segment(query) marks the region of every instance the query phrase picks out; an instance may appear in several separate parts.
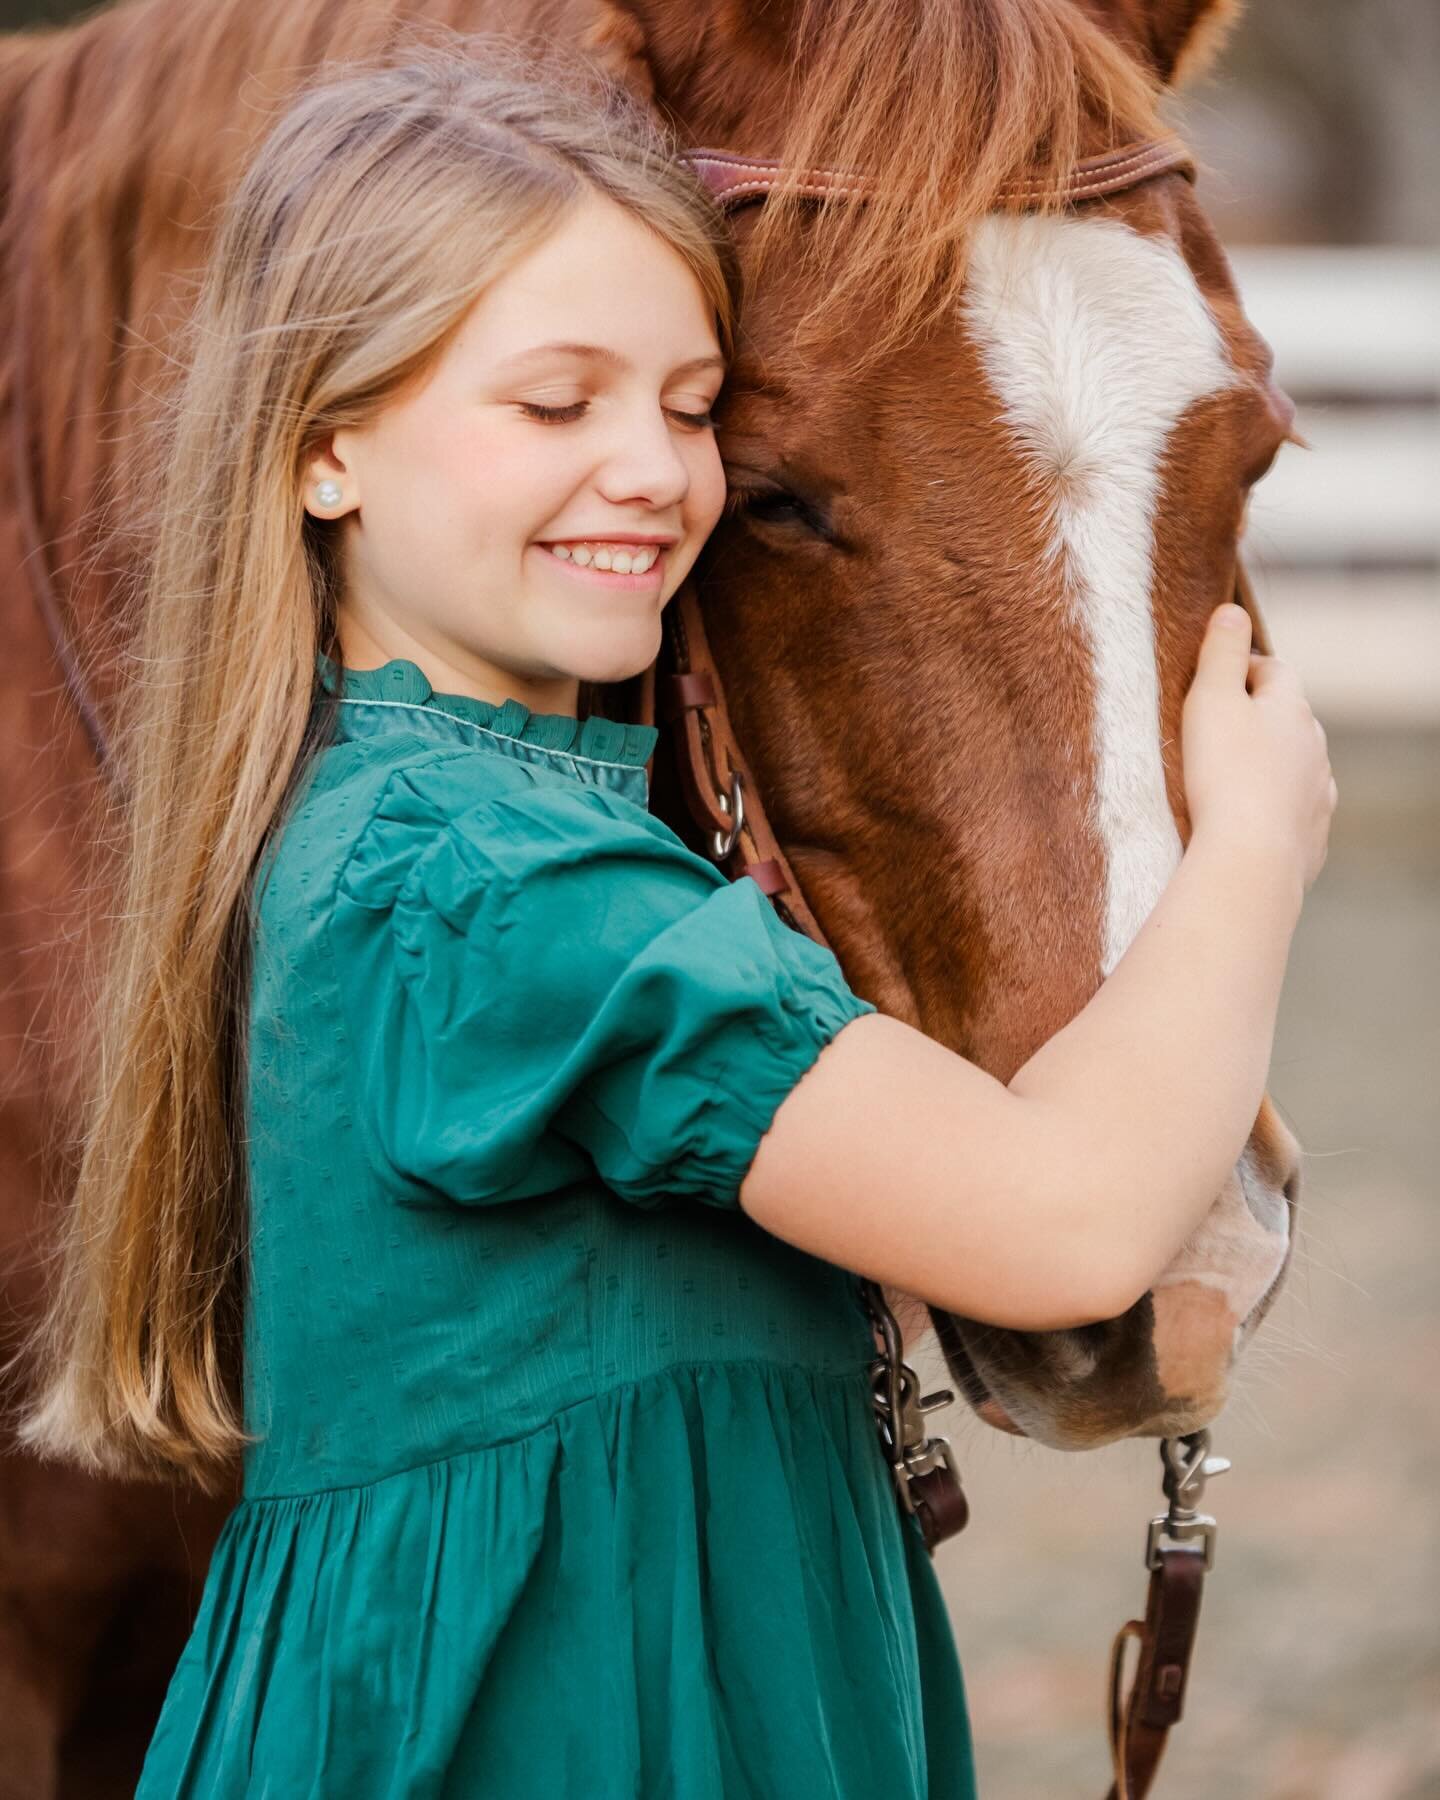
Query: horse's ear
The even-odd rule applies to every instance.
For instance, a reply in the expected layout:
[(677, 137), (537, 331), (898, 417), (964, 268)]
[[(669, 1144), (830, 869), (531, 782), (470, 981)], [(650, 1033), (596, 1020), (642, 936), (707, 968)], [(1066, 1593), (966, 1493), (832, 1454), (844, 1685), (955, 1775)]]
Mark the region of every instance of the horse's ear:
[(648, 105), (654, 102), (655, 84), (644, 28), (638, 19), (615, 0), (591, 0), (589, 22), (582, 28), (579, 47), (613, 79), (629, 89), (634, 96)]
[(1166, 86), (1176, 86), (1196, 78), (1215, 60), (1242, 10), (1243, 0), (1103, 0), (1098, 9), (1118, 35), (1122, 35), (1153, 68)]

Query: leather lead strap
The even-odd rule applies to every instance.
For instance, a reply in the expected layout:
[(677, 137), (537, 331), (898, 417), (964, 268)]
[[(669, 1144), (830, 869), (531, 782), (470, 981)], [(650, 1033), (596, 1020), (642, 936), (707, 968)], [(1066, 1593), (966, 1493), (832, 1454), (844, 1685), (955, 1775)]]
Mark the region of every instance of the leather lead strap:
[[(1155, 1778), (1170, 1728), (1180, 1719), (1201, 1601), (1206, 1564), (1202, 1547), (1178, 1544), (1161, 1550), (1151, 1574), (1144, 1621), (1130, 1620), (1117, 1633), (1111, 1656), (1109, 1732), (1114, 1779), (1106, 1800), (1145, 1800)], [(1139, 1642), (1139, 1657), (1129, 1693), (1122, 1698), (1121, 1674), (1126, 1644), (1132, 1637)]]

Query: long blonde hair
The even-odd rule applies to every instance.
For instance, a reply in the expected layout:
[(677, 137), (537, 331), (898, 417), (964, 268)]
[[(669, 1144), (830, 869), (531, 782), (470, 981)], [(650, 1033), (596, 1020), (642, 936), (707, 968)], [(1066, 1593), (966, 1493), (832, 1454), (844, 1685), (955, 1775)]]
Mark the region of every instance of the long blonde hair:
[(479, 293), (593, 191), (642, 219), (687, 262), (712, 308), (723, 353), (733, 356), (739, 273), (722, 215), (680, 163), (669, 133), (587, 63), (432, 27), (409, 35), (380, 61), (325, 66), (282, 112), (225, 203), (178, 359), (183, 373), (145, 447), (155, 496), (134, 581), (135, 649), (114, 741), (125, 784), (111, 816), (113, 909), (94, 983), (76, 1189), (60, 1223), (48, 1308), (12, 1362), (33, 1361), (37, 1377), (15, 1426), (19, 1443), (98, 1473), (161, 1481), (180, 1472), (215, 1493), (244, 1446), (242, 1369), (247, 1217), (243, 1120), (247, 956), (254, 915), (253, 877), (325, 735), (325, 695), (316, 693), (316, 651), (333, 652), (340, 568), (333, 530), (302, 511), (302, 476), (310, 452), (330, 430), (362, 426), (435, 360)]

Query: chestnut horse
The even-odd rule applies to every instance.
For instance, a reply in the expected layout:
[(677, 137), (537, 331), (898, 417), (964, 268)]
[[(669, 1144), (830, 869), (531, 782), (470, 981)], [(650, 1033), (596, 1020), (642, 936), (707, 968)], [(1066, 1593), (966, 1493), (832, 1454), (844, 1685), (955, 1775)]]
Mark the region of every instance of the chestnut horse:
[[(0, 1186), (7, 1319), (23, 1321), (38, 1307), (46, 1212), (65, 1197), (80, 945), (95, 938), (103, 909), (86, 860), (103, 776), (37, 602), (53, 591), (102, 720), (122, 678), (107, 580), (86, 513), (166, 378), (164, 347), (203, 255), (214, 208), (279, 104), (319, 63), (380, 48), (417, 17), (573, 44), (661, 110), (688, 143), (866, 171), (879, 198), (861, 209), (776, 200), (735, 220), (749, 275), (742, 349), (719, 414), (732, 504), (695, 571), (735, 728), (782, 846), (857, 991), (1005, 1079), (1083, 1006), (1125, 950), (1175, 866), (1188, 832), (1178, 747), (1180, 709), (1209, 611), (1229, 594), (1246, 492), (1286, 435), (1290, 417), (1190, 181), (1176, 172), (1060, 212), (997, 212), (994, 200), (1035, 158), (1095, 155), (1154, 122), (1105, 117), (1107, 56), (1168, 83), (1224, 23), (1215, 0), (830, 0), (819, 35), (783, 0), (434, 0), (428, 5), (296, 0), (131, 0), (73, 26), (0, 42), (5, 152), (5, 543), (0, 750), (14, 780), (3, 811), (3, 1182)], [(0, 1489), (0, 1800), (130, 1793), (220, 1522), (234, 1500), (102, 1482), (8, 1453)], [(955, 1320), (950, 1362), (982, 1418), (1062, 1448), (1193, 1430), (1221, 1410), (1233, 1365), (1288, 1267), (1300, 1149), (1266, 1101), (1233, 1177), (1156, 1288), (1121, 1319), (1075, 1331), (1023, 1335)]]

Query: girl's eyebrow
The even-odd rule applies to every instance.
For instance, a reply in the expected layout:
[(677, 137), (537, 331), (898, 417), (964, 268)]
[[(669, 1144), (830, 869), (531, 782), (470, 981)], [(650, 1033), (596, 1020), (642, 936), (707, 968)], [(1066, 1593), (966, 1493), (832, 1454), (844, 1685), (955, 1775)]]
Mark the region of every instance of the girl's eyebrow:
[[(506, 369), (550, 355), (572, 355), (627, 370), (631, 367), (628, 359), (610, 347), (570, 342), (552, 342), (530, 348), (505, 359), (497, 367)], [(716, 353), (689, 360), (676, 366), (671, 374), (681, 374), (713, 367), (723, 369), (727, 366), (724, 357)]]

